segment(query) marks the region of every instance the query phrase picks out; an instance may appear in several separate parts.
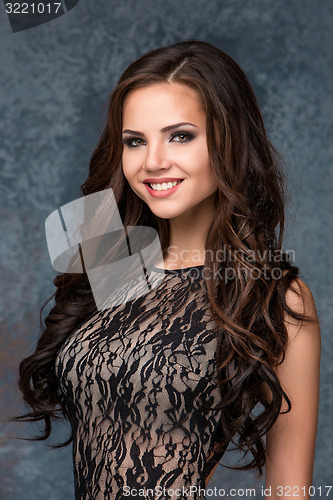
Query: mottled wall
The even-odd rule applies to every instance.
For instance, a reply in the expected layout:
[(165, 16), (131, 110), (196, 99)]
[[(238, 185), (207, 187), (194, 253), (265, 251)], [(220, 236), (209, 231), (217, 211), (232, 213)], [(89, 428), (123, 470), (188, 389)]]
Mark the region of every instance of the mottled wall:
[[(149, 49), (190, 38), (209, 41), (231, 54), (248, 74), (259, 99), (271, 138), (284, 155), (290, 188), (289, 223), (284, 246), (296, 251), (296, 263), (315, 298), (322, 327), (322, 364), (320, 413), (313, 485), (325, 487), (331, 479), (333, 449), (331, 428), (332, 410), (332, 259), (332, 41), (333, 5), (330, 1), (296, 0), (191, 0), (147, 1), (81, 0), (75, 8), (63, 16), (35, 28), (13, 34), (3, 8), (0, 14), (1, 43), (0, 100), (1, 132), (0, 149), (1, 233), (1, 348), (0, 353), (1, 385), (1, 418), (23, 410), (16, 385), (17, 367), (20, 360), (32, 352), (40, 332), (39, 307), (54, 291), (52, 281), (55, 274), (50, 265), (44, 231), (45, 218), (56, 208), (78, 197), (80, 185), (84, 180), (89, 158), (98, 136), (102, 106), (121, 72), (132, 60)], [(60, 451), (48, 450), (45, 444), (14, 440), (9, 436), (33, 434), (35, 428), (30, 424), (10, 425), (2, 421), (0, 437), (0, 497), (9, 500), (73, 499), (73, 483), (70, 447)], [(257, 484), (252, 473), (231, 472), (221, 467), (214, 474), (210, 486), (247, 488)], [(66, 425), (58, 424), (52, 442), (65, 437), (70, 429)]]

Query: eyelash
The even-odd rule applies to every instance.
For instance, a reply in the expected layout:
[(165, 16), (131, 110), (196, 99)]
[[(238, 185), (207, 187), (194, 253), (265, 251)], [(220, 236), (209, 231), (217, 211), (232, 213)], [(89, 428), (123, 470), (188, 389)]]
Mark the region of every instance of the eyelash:
[[(183, 135), (188, 137), (188, 139), (183, 141), (175, 141), (181, 144), (186, 143), (190, 141), (194, 138), (194, 135), (188, 132), (176, 132), (171, 136), (171, 140), (178, 136)], [(139, 137), (135, 137), (133, 136), (134, 137), (129, 137), (125, 139), (121, 139), (123, 140), (121, 142), (130, 148), (136, 148), (142, 145), (142, 144), (135, 146), (132, 145), (133, 141), (139, 140), (143, 141), (143, 139)]]

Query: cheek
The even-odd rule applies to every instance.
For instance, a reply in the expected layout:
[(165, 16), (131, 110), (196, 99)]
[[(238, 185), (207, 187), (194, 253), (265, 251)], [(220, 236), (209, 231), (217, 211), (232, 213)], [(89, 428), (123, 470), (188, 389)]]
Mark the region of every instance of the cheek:
[(213, 177), (214, 173), (212, 168), (210, 164), (210, 160), (207, 152), (199, 149), (192, 157), (192, 170), (198, 180), (201, 178), (203, 182), (207, 181)]
[(137, 188), (138, 184), (137, 179), (137, 171), (136, 164), (134, 163), (132, 158), (125, 154), (123, 154), (122, 161), (122, 168), (123, 174), (129, 185), (133, 192), (134, 191), (140, 198), (141, 196)]
[(206, 140), (202, 139), (202, 140), (197, 142), (191, 153), (192, 159), (195, 163), (197, 169), (205, 171), (209, 168), (210, 162), (208, 151), (207, 147)]
[(140, 169), (141, 160), (140, 155), (136, 152), (128, 151), (124, 150), (122, 157), (122, 163), (124, 176), (129, 179), (134, 177), (138, 172)]
[(213, 192), (218, 189), (218, 180), (216, 176), (215, 172), (210, 163), (210, 160), (208, 156), (202, 156), (200, 165), (197, 171), (197, 179), (205, 190), (210, 191), (208, 192)]
[(122, 158), (122, 167), (123, 173), (126, 179), (130, 182), (132, 169), (130, 160), (127, 154), (125, 153), (123, 153)]

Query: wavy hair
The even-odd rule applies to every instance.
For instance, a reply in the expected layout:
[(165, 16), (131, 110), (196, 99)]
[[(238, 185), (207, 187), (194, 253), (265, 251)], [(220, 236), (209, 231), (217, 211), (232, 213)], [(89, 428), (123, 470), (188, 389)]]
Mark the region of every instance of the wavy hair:
[[(146, 225), (158, 230), (164, 255), (169, 243), (168, 222), (155, 216), (144, 202), (132, 191), (122, 171), (122, 112), (125, 99), (130, 91), (159, 82), (176, 82), (189, 86), (198, 93), (206, 113), (208, 150), (212, 166), (218, 179), (218, 189), (215, 196), (215, 215), (205, 242), (205, 267), (212, 271), (206, 281), (209, 303), (218, 328), (216, 357), (217, 381), (222, 396), (219, 439), (214, 451), (222, 452), (231, 441), (245, 455), (250, 451), (253, 457), (251, 462), (243, 466), (228, 468), (241, 470), (256, 468), (261, 476), (266, 454), (264, 437), (281, 412), (283, 398), (291, 410), (291, 402), (279, 382), (274, 369), (284, 359), (288, 336), (284, 321), (285, 313), (298, 320), (309, 321), (308, 317), (290, 309), (285, 300), (286, 292), (292, 285), (300, 270), (290, 262), (282, 247), (285, 218), (285, 186), (279, 154), (268, 139), (255, 95), (245, 74), (230, 56), (207, 42), (189, 40), (151, 51), (133, 62), (123, 73), (109, 98), (106, 124), (91, 158), (88, 177), (81, 187), (82, 196), (112, 188), (124, 226)], [(54, 369), (56, 356), (65, 339), (97, 310), (86, 273), (78, 274), (62, 273), (54, 278), (56, 291), (42, 307), (40, 318), (42, 325), (42, 310), (53, 297), (56, 303), (44, 320), (43, 330), (34, 353), (21, 362), (19, 368), (19, 388), (32, 411), (12, 419), (19, 421), (44, 421), (45, 427), (41, 434), (31, 440), (45, 440), (50, 436), (52, 420), (68, 416), (64, 399), (58, 387)], [(68, 445), (73, 439), (73, 433), (65, 443), (51, 446), (57, 448)], [(271, 401), (267, 401), (263, 388), (270, 389)], [(223, 250), (225, 255), (221, 261), (215, 257)], [(254, 410), (258, 403), (262, 411), (256, 414)]]

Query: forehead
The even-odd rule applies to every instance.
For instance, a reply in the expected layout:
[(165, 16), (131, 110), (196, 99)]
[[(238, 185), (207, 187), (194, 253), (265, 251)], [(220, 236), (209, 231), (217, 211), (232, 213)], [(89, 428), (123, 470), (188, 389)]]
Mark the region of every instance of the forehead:
[(155, 83), (132, 91), (126, 96), (123, 108), (123, 118), (124, 122), (155, 118), (159, 121), (190, 121), (190, 119), (200, 121), (205, 120), (205, 113), (199, 95), (194, 89), (187, 85), (179, 83), (166, 83)]

